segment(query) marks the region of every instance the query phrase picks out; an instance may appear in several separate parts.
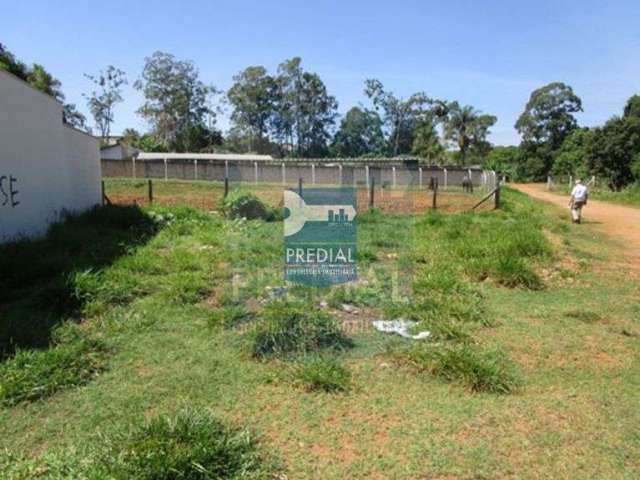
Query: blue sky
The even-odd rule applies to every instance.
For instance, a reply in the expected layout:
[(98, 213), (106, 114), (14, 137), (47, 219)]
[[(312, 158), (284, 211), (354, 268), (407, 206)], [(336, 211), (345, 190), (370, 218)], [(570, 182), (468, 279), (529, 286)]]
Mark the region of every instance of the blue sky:
[[(66, 97), (87, 114), (83, 93), (92, 87), (82, 73), (95, 73), (110, 63), (126, 71), (131, 84), (140, 74), (145, 58), (158, 49), (195, 62), (204, 81), (227, 90), (234, 74), (249, 65), (263, 65), (273, 71), (283, 59), (301, 55), (304, 67), (319, 74), (338, 101), (340, 113), (367, 101), (362, 92), (365, 78), (379, 78), (387, 88), (404, 97), (421, 90), (436, 98), (459, 101), (499, 117), (490, 139), (497, 144), (516, 144), (520, 140), (513, 126), (532, 90), (553, 80), (569, 83), (583, 100), (585, 112), (578, 117), (581, 125), (598, 125), (621, 110), (628, 96), (640, 92), (640, 1), (542, 0), (525, 2), (507, 1), (317, 1), (216, 1), (194, 0), (172, 1), (21, 1), (1, 0), (2, 26), (0, 41), (24, 61), (41, 63), (61, 80)], [(129, 126), (144, 130), (145, 124), (135, 113), (143, 98), (130, 85), (116, 111), (115, 134)], [(220, 118), (219, 126), (227, 128), (227, 118)]]

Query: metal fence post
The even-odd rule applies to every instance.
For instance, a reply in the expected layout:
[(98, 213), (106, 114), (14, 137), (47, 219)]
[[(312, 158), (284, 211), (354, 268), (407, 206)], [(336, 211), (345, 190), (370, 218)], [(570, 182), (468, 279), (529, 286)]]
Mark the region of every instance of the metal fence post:
[(194, 179), (197, 180), (198, 180), (198, 163), (197, 159), (194, 159)]
[(148, 179), (148, 200), (150, 204), (153, 203), (153, 188), (152, 179)]
[(229, 171), (228, 160), (225, 160), (225, 178), (228, 178), (229, 174)]
[(432, 199), (432, 207), (434, 210), (437, 209), (437, 202), (438, 182), (438, 177), (432, 177), (433, 198)]
[(369, 167), (368, 165), (365, 165), (365, 171), (366, 183), (366, 187), (369, 188), (370, 184), (370, 180)]
[(375, 181), (375, 176), (371, 178), (370, 186), (369, 203), (369, 207), (370, 209), (374, 208), (374, 201)]
[(448, 173), (446, 168), (443, 168), (444, 174), (444, 188), (446, 191), (448, 184)]
[(254, 162), (254, 182), (257, 186), (258, 182), (258, 162)]
[(165, 182), (168, 181), (168, 169), (167, 160), (165, 157), (164, 162), (164, 178)]
[(282, 162), (282, 167), (281, 165), (282, 171), (282, 184), (283, 186), (286, 185), (286, 169), (285, 164), (286, 163)]
[(311, 172), (312, 180), (312, 184), (315, 185), (316, 181), (316, 175), (315, 168), (315, 164), (312, 163), (311, 166)]
[(343, 183), (343, 174), (342, 165), (340, 164), (338, 165), (339, 171), (339, 185), (342, 185)]
[(419, 167), (419, 184), (420, 190), (423, 186), (423, 171), (422, 167)]
[(392, 166), (392, 182), (393, 188), (396, 188), (396, 167), (394, 166)]

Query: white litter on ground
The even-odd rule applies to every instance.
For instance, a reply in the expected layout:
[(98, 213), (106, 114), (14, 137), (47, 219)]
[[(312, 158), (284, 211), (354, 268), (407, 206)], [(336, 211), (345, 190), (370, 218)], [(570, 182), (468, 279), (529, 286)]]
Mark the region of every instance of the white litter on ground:
[(399, 320), (385, 321), (373, 321), (372, 323), (375, 329), (381, 332), (388, 333), (395, 333), (403, 337), (418, 340), (427, 338), (432, 334), (428, 331), (422, 331), (414, 335), (410, 334), (410, 330), (418, 323), (410, 320), (397, 319)]

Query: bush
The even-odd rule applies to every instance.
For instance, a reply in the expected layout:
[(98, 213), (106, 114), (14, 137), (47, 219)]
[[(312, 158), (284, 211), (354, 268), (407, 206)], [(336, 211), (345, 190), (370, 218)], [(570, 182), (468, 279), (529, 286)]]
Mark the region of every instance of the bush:
[(350, 339), (344, 335), (337, 320), (329, 314), (317, 309), (309, 303), (278, 300), (268, 304), (259, 316), (254, 329), (249, 334), (250, 349), (253, 357), (260, 358), (313, 352), (325, 349), (334, 349), (339, 350), (351, 347), (352, 343)]
[(11, 358), (0, 364), (0, 404), (10, 406), (25, 401), (31, 401), (50, 396), (63, 389), (73, 386), (85, 384), (105, 368), (106, 358), (106, 348), (103, 343), (95, 340), (80, 337), (77, 333), (68, 333), (74, 329), (64, 327), (61, 331), (55, 345), (45, 350), (20, 350)]
[(264, 204), (261, 200), (251, 193), (236, 189), (229, 193), (223, 202), (223, 209), (225, 216), (232, 219), (241, 218), (245, 218), (249, 220), (259, 219), (267, 221), (273, 221), (278, 219), (275, 209), (271, 208)]
[(512, 392), (519, 384), (513, 364), (500, 350), (481, 350), (472, 344), (442, 345), (437, 346), (421, 343), (403, 353), (400, 358), (407, 359), (415, 367), (432, 375), (450, 381), (460, 382), (468, 387), (471, 391), (504, 394)]
[(349, 389), (351, 381), (351, 373), (336, 360), (331, 358), (317, 357), (302, 361), (294, 370), (295, 378), (309, 391), (342, 392)]
[(226, 426), (206, 411), (188, 409), (180, 412), (175, 416), (161, 416), (125, 435), (117, 436), (110, 441), (111, 446), (100, 460), (97, 468), (106, 478), (150, 480), (171, 479), (189, 480), (194, 479), (228, 479), (267, 478), (267, 469), (258, 451), (256, 439), (247, 431)]

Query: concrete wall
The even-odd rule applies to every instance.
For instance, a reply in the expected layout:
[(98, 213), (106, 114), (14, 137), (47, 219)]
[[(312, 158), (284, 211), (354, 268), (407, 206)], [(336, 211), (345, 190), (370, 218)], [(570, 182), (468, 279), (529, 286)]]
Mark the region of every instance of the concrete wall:
[(62, 119), (62, 105), (50, 97), (32, 88), (26, 83), (4, 71), (0, 71), (0, 242), (26, 237), (43, 235), (51, 223), (60, 219), (64, 212), (79, 212), (98, 204), (101, 199), (100, 179), (101, 174), (97, 139), (63, 124)]
[[(225, 173), (231, 182), (266, 183), (283, 184), (283, 173), (282, 162), (273, 161), (269, 162), (229, 161), (225, 169), (225, 162), (202, 160), (195, 161), (187, 159), (169, 159), (166, 163), (162, 160), (135, 160), (135, 173), (132, 160), (111, 160), (102, 158), (103, 177), (165, 178), (165, 174), (168, 179), (224, 181)], [(325, 166), (320, 162), (314, 163), (313, 170), (310, 161), (286, 161), (284, 171), (284, 178), (287, 185), (296, 185), (301, 177), (306, 185), (314, 184), (325, 185), (367, 185), (366, 165), (342, 164), (342, 174), (337, 162), (332, 162)], [(399, 187), (420, 185), (420, 170), (418, 166), (413, 167), (369, 164), (369, 177), (374, 178), (377, 186), (392, 186), (395, 172), (395, 185)], [(483, 183), (483, 171), (478, 168), (446, 167), (446, 185), (460, 186), (464, 177), (470, 172), (474, 185), (479, 186)], [(445, 186), (445, 170), (440, 167), (431, 167), (423, 166), (422, 171), (422, 186), (428, 185), (430, 178), (437, 177), (440, 186)]]

